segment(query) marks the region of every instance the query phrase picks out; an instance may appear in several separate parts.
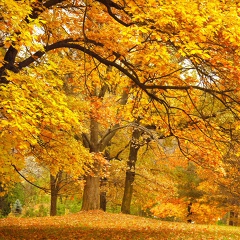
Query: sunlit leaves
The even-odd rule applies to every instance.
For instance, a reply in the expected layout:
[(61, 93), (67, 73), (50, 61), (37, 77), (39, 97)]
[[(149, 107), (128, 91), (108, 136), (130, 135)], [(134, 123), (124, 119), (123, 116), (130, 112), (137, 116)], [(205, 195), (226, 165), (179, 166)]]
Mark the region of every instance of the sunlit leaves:
[[(84, 173), (84, 161), (92, 161), (87, 151), (74, 137), (75, 134), (80, 134), (85, 129), (81, 123), (84, 119), (84, 113), (80, 114), (79, 109), (72, 99), (68, 99), (63, 90), (63, 80), (57, 76), (57, 65), (53, 62), (49, 60), (46, 65), (30, 68), (21, 73), (17, 74), (8, 73), (9, 85), (1, 85), (1, 145), (4, 149), (2, 156), (2, 163), (3, 169), (9, 169), (3, 173), (14, 181), (14, 174), (8, 172), (13, 170), (12, 165), (17, 166), (18, 170), (21, 170), (25, 164), (24, 156), (30, 155), (34, 155), (40, 163), (48, 166), (52, 174), (56, 174), (59, 170), (64, 170), (77, 178)], [(1, 179), (1, 183), (5, 184), (8, 179), (4, 178), (7, 180)], [(61, 153), (58, 152), (61, 148)]]
[[(239, 117), (239, 78), (240, 74), (239, 61), (239, 4), (235, 1), (190, 1), (186, 0), (164, 1), (143, 0), (139, 1), (56, 1), (16, 1), (11, 0), (1, 2), (1, 38), (0, 47), (1, 81), (8, 84), (1, 86), (1, 139), (3, 146), (4, 157), (1, 161), (9, 168), (10, 164), (5, 161), (8, 154), (12, 163), (19, 158), (19, 170), (24, 166), (24, 155), (34, 153), (40, 162), (46, 164), (55, 175), (59, 169), (68, 168), (69, 173), (79, 165), (78, 174), (82, 174), (84, 160), (91, 166), (93, 160), (97, 162), (103, 160), (101, 154), (92, 158), (82, 144), (82, 132), (87, 140), (89, 133), (95, 136), (95, 143), (85, 141), (85, 147), (98, 149), (99, 140), (106, 132), (111, 134), (111, 128), (130, 124), (139, 118), (143, 127), (150, 125), (156, 129), (151, 140), (170, 138), (177, 146), (185, 158), (222, 174), (224, 165), (222, 160), (228, 151), (229, 141), (235, 141), (239, 123), (234, 123)], [(98, 129), (88, 130), (90, 123), (94, 120)], [(152, 179), (151, 175), (144, 171), (144, 177)]]

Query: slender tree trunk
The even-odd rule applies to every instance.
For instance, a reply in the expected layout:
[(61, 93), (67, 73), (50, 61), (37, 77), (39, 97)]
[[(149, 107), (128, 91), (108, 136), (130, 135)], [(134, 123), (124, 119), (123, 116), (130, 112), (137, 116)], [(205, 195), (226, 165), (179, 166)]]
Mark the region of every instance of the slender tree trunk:
[(192, 222), (191, 215), (192, 217), (192, 202), (189, 203), (187, 209), (188, 207), (187, 211), (188, 210), (187, 218), (187, 222), (190, 223)]
[(56, 216), (57, 214), (57, 202), (59, 190), (59, 185), (62, 179), (62, 171), (59, 171), (57, 175), (55, 176), (54, 177), (51, 173), (50, 176), (50, 181), (51, 197), (50, 214), (50, 216)]
[[(8, 195), (7, 194), (5, 195), (0, 197), (0, 212), (3, 216), (7, 216), (10, 212), (11, 211), (10, 204), (7, 199)], [(3, 189), (0, 182), (0, 193), (4, 192), (3, 191)]]
[(123, 197), (121, 209), (121, 212), (126, 214), (130, 214), (130, 210), (131, 202), (133, 194), (133, 185), (135, 178), (135, 166), (137, 159), (138, 151), (140, 147), (139, 139), (141, 134), (141, 130), (137, 129), (136, 128), (133, 132), (132, 139), (130, 146), (129, 159), (127, 163), (127, 168), (125, 180), (124, 194)]
[(106, 211), (106, 203), (107, 205), (106, 191), (104, 192), (100, 192), (100, 209), (102, 209), (105, 213)]
[(130, 172), (132, 171), (127, 170), (125, 180), (124, 194), (121, 207), (121, 212), (126, 214), (130, 214), (130, 209), (131, 203), (133, 192), (133, 185), (132, 185), (134, 181), (135, 176), (135, 172)]
[(103, 209), (101, 210), (106, 211), (107, 197), (106, 191), (107, 181), (108, 181), (107, 178), (101, 178), (100, 185), (100, 209)]
[(57, 196), (58, 192), (56, 186), (56, 177), (52, 175), (50, 175), (50, 179), (51, 193), (51, 199), (50, 212), (50, 216), (56, 216), (57, 214)]

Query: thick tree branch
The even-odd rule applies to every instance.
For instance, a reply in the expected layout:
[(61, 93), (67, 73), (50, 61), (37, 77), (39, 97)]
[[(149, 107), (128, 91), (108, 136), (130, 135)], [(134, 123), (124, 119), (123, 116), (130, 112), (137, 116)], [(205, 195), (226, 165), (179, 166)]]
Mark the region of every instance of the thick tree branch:
[[(12, 71), (16, 73), (18, 72), (18, 67), (14, 65), (15, 63), (16, 57), (18, 53), (18, 51), (14, 46), (14, 42), (8, 49), (6, 53), (5, 52), (4, 62), (5, 62), (3, 66), (0, 69), (0, 83), (6, 84), (9, 82), (4, 75), (6, 69)], [(51, 0), (47, 1), (44, 3), (42, 3), (42, 0), (38, 0), (38, 1), (33, 2), (31, 6), (32, 8), (32, 13), (25, 18), (24, 20), (28, 23), (30, 22), (30, 19), (37, 19), (41, 13), (42, 13), (47, 9), (59, 3), (61, 3), (65, 0)], [(19, 33), (20, 32), (16, 32), (17, 36)], [(39, 55), (40, 58), (43, 55)]]
[(122, 10), (125, 8), (120, 5), (110, 0), (97, 0), (97, 2), (99, 2), (106, 6), (107, 7), (113, 8), (112, 7), (118, 10)]
[(26, 23), (27, 22), (29, 22), (29, 18), (32, 19), (37, 19), (41, 13), (42, 13), (47, 9), (51, 8), (53, 6), (58, 5), (56, 4), (61, 3), (65, 1), (66, 0), (51, 0), (47, 1), (44, 3), (42, 3), (42, 0), (37, 0), (39, 1), (33, 2), (33, 3), (31, 7), (32, 7), (32, 13), (28, 16), (25, 18)]
[(234, 92), (236, 90), (230, 89), (222, 91), (211, 89), (203, 87), (201, 87), (194, 85), (179, 86), (171, 85), (145, 85), (143, 86), (147, 89), (154, 89), (171, 90), (188, 90), (195, 89), (210, 93), (225, 94), (230, 92)]
[(113, 138), (117, 131), (123, 128), (128, 127), (126, 126), (119, 126), (118, 124), (116, 125), (111, 129), (110, 128), (104, 136), (103, 136), (99, 142), (99, 147), (100, 151), (103, 151), (107, 145), (111, 140)]
[[(227, 93), (235, 91), (231, 89), (225, 91), (221, 91), (213, 89), (197, 86), (187, 85), (189, 86), (176, 86), (172, 85), (168, 86), (160, 85), (148, 85), (141, 83), (136, 75), (131, 73), (130, 71), (119, 64), (115, 61), (111, 61), (99, 55), (94, 51), (82, 46), (74, 42), (78, 41), (71, 38), (70, 39), (66, 39), (55, 43), (45, 47), (45, 52), (39, 51), (34, 54), (30, 57), (23, 61), (18, 64), (19, 68), (20, 69), (29, 65), (34, 62), (39, 58), (43, 56), (47, 52), (55, 49), (62, 48), (70, 48), (82, 51), (84, 53), (94, 58), (106, 66), (110, 66), (114, 67), (124, 74), (128, 77), (148, 95), (153, 99), (164, 105), (167, 110), (169, 108), (168, 104), (163, 100), (158, 98), (156, 95), (148, 91), (154, 89), (159, 89), (167, 91), (168, 90), (184, 90), (184, 91), (193, 89), (208, 93), (216, 97), (216, 94), (219, 94), (229, 98)], [(100, 44), (98, 42), (98, 47)]]

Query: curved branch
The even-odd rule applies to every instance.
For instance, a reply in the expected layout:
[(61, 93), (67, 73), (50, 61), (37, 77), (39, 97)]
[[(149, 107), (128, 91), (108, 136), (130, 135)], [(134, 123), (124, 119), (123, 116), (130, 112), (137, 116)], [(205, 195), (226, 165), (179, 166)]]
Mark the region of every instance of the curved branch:
[[(18, 51), (15, 47), (13, 42), (12, 44), (8, 49), (5, 54), (4, 61), (5, 61), (4, 65), (0, 68), (0, 83), (6, 84), (10, 83), (9, 82), (4, 75), (6, 69), (12, 71), (16, 73), (19, 71), (18, 67), (14, 65), (16, 59), (17, 53), (18, 55)], [(25, 17), (24, 21), (27, 23), (29, 23), (31, 19), (37, 19), (41, 13), (42, 13), (46, 10), (59, 3), (61, 3), (65, 0), (51, 0), (47, 1), (44, 3), (42, 3), (42, 0), (37, 0), (31, 4), (32, 10), (32, 11), (29, 15)], [(21, 33), (19, 32), (14, 32), (18, 35)]]
[(235, 91), (234, 89), (230, 89), (225, 91), (221, 91), (207, 88), (191, 85), (182, 86), (166, 85), (145, 85), (143, 86), (147, 89), (154, 89), (171, 90), (188, 90), (195, 89), (210, 93), (225, 94), (229, 92), (233, 92)]
[(25, 18), (25, 20), (28, 24), (29, 20), (29, 18), (32, 19), (37, 19), (41, 13), (42, 13), (47, 9), (48, 9), (53, 6), (59, 4), (57, 3), (61, 3), (65, 1), (63, 0), (51, 0), (47, 1), (44, 3), (43, 4), (41, 0), (37, 0), (39, 1), (33, 2), (33, 3), (31, 7), (32, 7), (32, 13), (28, 16)]
[(109, 157), (109, 161), (113, 160), (113, 159), (121, 161), (122, 159), (119, 158), (120, 154), (129, 147), (131, 141), (129, 141), (127, 145), (126, 145), (114, 156), (110, 158)]
[[(221, 100), (215, 95), (218, 94), (222, 95), (228, 98), (232, 98), (226, 93), (234, 92), (234, 89), (231, 89), (223, 91), (197, 86), (188, 85), (184, 86), (177, 86), (171, 85), (167, 86), (161, 85), (148, 85), (141, 83), (137, 76), (135, 72), (132, 73), (131, 71), (123, 67), (127, 64), (121, 61), (124, 66), (122, 66), (115, 61), (111, 61), (97, 54), (96, 52), (78, 44), (76, 39), (69, 38), (61, 41), (57, 42), (45, 47), (45, 51), (39, 51), (34, 54), (30, 57), (26, 59), (18, 64), (19, 68), (20, 69), (29, 65), (34, 62), (39, 58), (43, 56), (47, 52), (55, 49), (62, 48), (70, 48), (74, 49), (79, 50), (84, 53), (87, 54), (100, 62), (105, 65), (114, 67), (124, 74), (130, 79), (148, 95), (148, 96), (157, 101), (161, 104), (165, 106), (165, 108), (169, 108), (168, 104), (164, 100), (159, 98), (154, 94), (148, 91), (154, 89), (159, 89), (167, 91), (168, 90), (183, 90), (185, 91), (193, 89), (208, 93)], [(103, 44), (97, 43), (98, 46), (104, 46)], [(117, 53), (112, 53), (116, 56)], [(238, 104), (240, 104), (239, 102), (235, 101)]]
[(118, 10), (123, 10), (124, 8), (118, 4), (110, 0), (97, 0), (97, 2), (99, 2), (106, 6), (107, 7), (113, 8), (112, 7)]
[(116, 21), (122, 25), (126, 27), (128, 27), (134, 24), (135, 23), (126, 23), (123, 21), (113, 13), (110, 5), (107, 5), (103, 4), (107, 7), (108, 13), (115, 21)]
[(119, 126), (118, 124), (116, 125), (111, 129), (109, 129), (101, 139), (99, 142), (99, 145), (100, 151), (103, 151), (104, 149), (110, 141), (114, 136), (118, 130), (125, 128), (130, 126), (130, 124), (123, 126)]
[(16, 172), (26, 181), (30, 184), (33, 185), (33, 186), (38, 188), (42, 190), (47, 193), (51, 192), (50, 191), (50, 189), (47, 189), (39, 186), (33, 183), (29, 180), (22, 174), (20, 173), (14, 164), (11, 164)]

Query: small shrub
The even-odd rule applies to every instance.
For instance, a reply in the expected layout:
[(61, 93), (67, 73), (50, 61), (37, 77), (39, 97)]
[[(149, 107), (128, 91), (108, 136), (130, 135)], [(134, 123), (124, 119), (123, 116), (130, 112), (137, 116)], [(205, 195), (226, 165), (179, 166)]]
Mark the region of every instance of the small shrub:
[(24, 216), (25, 217), (35, 217), (35, 210), (33, 208), (29, 208), (27, 209), (26, 210)]
[(75, 197), (71, 199), (66, 199), (66, 200), (61, 202), (61, 201), (58, 202), (57, 209), (57, 215), (64, 215), (70, 213), (76, 213), (80, 211), (81, 209), (82, 204), (82, 200), (77, 198), (78, 197)]
[(33, 207), (27, 207), (29, 208), (25, 209), (25, 212), (23, 216), (26, 217), (44, 217), (49, 215), (49, 207), (47, 204), (46, 206), (43, 204), (38, 204)]
[(39, 204), (39, 208), (38, 211), (37, 216), (40, 217), (48, 216), (48, 211), (49, 211), (47, 207), (45, 207), (42, 203), (40, 206)]
[(13, 207), (13, 213), (16, 215), (20, 215), (22, 212), (22, 206), (19, 199), (17, 199), (14, 204)]
[(57, 215), (64, 215), (65, 213), (65, 204), (59, 203), (58, 202), (57, 209)]

